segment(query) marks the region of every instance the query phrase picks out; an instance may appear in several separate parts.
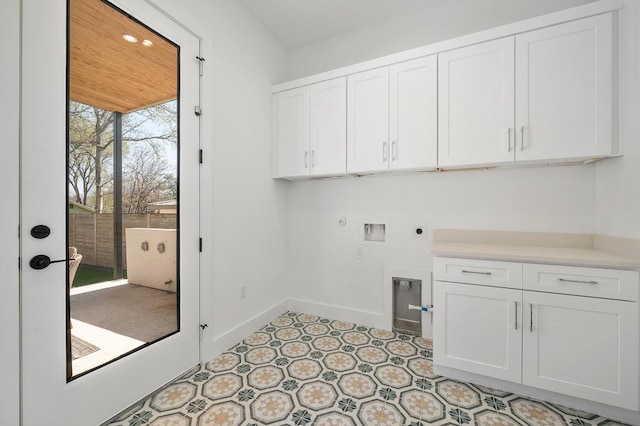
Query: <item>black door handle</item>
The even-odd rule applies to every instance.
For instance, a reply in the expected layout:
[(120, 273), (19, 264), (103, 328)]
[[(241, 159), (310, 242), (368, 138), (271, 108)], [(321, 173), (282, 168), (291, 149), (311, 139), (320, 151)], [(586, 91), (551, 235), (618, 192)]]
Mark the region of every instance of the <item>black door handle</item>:
[(45, 255), (36, 255), (31, 259), (29, 263), (30, 267), (34, 269), (39, 270), (47, 268), (50, 264), (55, 263), (67, 262), (69, 259), (56, 260), (52, 261), (49, 256)]

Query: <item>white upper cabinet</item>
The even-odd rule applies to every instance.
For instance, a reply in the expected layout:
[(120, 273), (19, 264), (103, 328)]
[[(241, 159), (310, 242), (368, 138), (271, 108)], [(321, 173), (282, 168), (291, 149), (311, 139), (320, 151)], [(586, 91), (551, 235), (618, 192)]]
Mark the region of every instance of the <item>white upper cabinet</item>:
[(390, 138), (389, 169), (393, 170), (422, 169), (435, 169), (437, 165), (437, 115), (437, 58), (435, 55), (393, 65), (389, 69), (389, 90), (390, 94), (389, 105), (389, 130)]
[(437, 163), (437, 56), (430, 56), (348, 76), (347, 119), (347, 168), (349, 173), (364, 173), (391, 170), (417, 170), (436, 169)]
[(516, 36), (516, 98), (517, 160), (539, 160), (602, 156), (612, 154), (613, 129), (612, 124), (612, 67), (613, 63), (612, 14), (605, 14), (529, 32)]
[(509, 162), (514, 160), (513, 138), (514, 134), (514, 40), (510, 37), (454, 50), (438, 55), (439, 69), (438, 81), (439, 93), (439, 121), (438, 161), (440, 167), (453, 166), (468, 166)]
[(278, 167), (277, 177), (297, 178), (309, 176), (327, 176), (344, 174), (346, 170), (346, 78), (340, 78), (282, 92), (277, 95), (277, 145)]
[(282, 92), (277, 95), (277, 135), (278, 157), (278, 177), (292, 177), (308, 175), (309, 171), (309, 90), (307, 86)]
[(352, 173), (363, 173), (384, 170), (388, 168), (389, 143), (388, 136), (388, 68), (385, 67), (347, 76), (347, 172)]
[(357, 175), (400, 170), (427, 170), (587, 161), (622, 154), (616, 136), (615, 79), (616, 61), (615, 12), (604, 3), (597, 2), (600, 10), (576, 8), (566, 14), (558, 13), (493, 29), (480, 33), (357, 64), (276, 86), (274, 127), (276, 152), (274, 156), (275, 177), (298, 178), (352, 174)]
[(519, 35), (454, 50), (439, 55), (439, 166), (444, 167), (500, 164), (515, 161), (554, 161), (572, 159), (585, 159), (613, 154), (613, 49), (612, 14), (605, 14), (524, 33)]
[(315, 84), (309, 87), (310, 101), (310, 174), (328, 176), (346, 173), (346, 78), (339, 78)]

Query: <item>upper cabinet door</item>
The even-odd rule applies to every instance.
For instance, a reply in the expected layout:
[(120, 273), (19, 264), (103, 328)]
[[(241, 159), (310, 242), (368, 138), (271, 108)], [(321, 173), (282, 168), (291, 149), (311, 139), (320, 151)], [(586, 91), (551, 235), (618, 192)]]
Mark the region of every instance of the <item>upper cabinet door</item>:
[(587, 157), (612, 154), (612, 70), (613, 58), (612, 17), (610, 13), (522, 34), (516, 37), (516, 125), (518, 142), (516, 160), (533, 160), (557, 158)]
[(435, 55), (393, 65), (389, 69), (390, 114), (389, 118), (390, 136), (390, 160), (389, 169), (435, 169), (437, 165), (437, 59)]
[(455, 50), (438, 55), (439, 73), (439, 135), (438, 152), (439, 166), (466, 166), (514, 161), (514, 39), (510, 37)]
[(337, 175), (346, 173), (346, 77), (315, 84), (309, 87), (310, 103), (310, 161), (311, 175)]
[(388, 133), (388, 68), (384, 67), (348, 76), (347, 87), (347, 170), (351, 173), (371, 172), (388, 169), (389, 148)]
[(309, 92), (308, 86), (283, 92), (278, 94), (277, 116), (278, 168), (278, 177), (292, 177), (308, 175), (310, 162), (309, 143)]

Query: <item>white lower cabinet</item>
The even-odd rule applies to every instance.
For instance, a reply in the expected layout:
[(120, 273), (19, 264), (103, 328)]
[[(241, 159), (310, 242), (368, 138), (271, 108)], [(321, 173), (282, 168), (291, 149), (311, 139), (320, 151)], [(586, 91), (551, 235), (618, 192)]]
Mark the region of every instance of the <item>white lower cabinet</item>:
[(434, 302), (436, 318), (434, 322), (434, 362), (441, 365), (510, 381), (520, 381), (521, 373), (522, 339), (521, 328), (522, 322), (519, 308), (522, 304), (522, 294), (521, 290), (442, 282), (436, 281), (434, 288)]
[[(456, 264), (465, 269), (486, 273), (495, 267), (495, 261), (443, 258), (436, 257), (434, 261), (434, 364), (601, 403), (632, 410), (640, 409), (640, 308), (637, 297), (632, 300), (612, 300), (598, 295), (598, 290), (608, 297), (612, 294), (607, 285), (616, 276), (620, 277), (620, 294), (628, 298), (630, 288), (638, 287), (638, 272), (552, 265), (536, 265), (511, 262), (513, 271), (522, 268), (525, 272), (523, 281), (512, 280), (508, 285), (513, 288), (494, 287), (490, 280), (485, 283), (476, 283), (473, 276), (446, 274), (446, 265)], [(528, 281), (535, 271), (550, 271), (557, 275), (555, 288), (546, 283), (545, 292), (525, 290), (541, 284)], [(582, 287), (587, 288), (594, 296), (586, 297)]]
[(633, 302), (525, 291), (523, 298), (524, 310), (526, 318), (523, 330), (523, 356), (522, 383), (534, 387), (634, 410), (638, 410), (638, 303)]

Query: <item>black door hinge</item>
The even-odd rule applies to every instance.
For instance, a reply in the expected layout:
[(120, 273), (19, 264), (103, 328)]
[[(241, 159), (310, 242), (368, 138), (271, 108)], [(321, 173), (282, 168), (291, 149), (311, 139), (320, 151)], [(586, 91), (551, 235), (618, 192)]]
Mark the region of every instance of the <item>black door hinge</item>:
[(208, 324), (204, 323), (206, 324), (201, 324), (199, 325), (200, 329), (200, 340), (203, 340), (204, 335), (204, 331), (208, 326)]
[(202, 164), (203, 164), (203, 151), (201, 148), (199, 151), (199, 163)]
[(199, 252), (202, 252), (203, 246), (203, 239), (201, 238), (199, 238)]
[(204, 58), (200, 56), (196, 56), (196, 58), (199, 62), (199, 75), (202, 76), (203, 76), (204, 72), (204, 64), (205, 60)]

